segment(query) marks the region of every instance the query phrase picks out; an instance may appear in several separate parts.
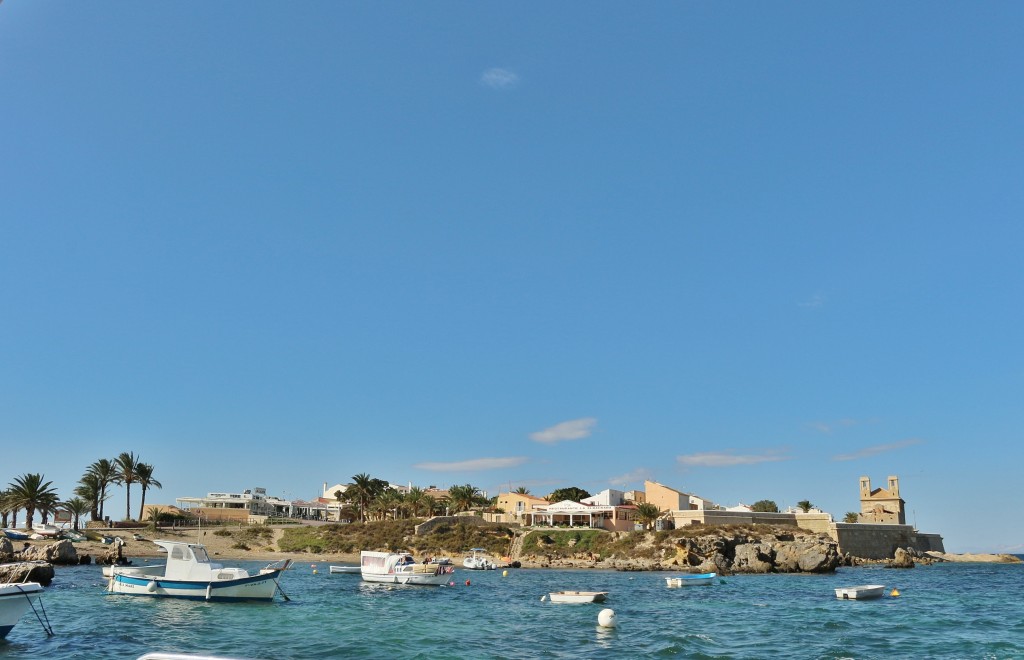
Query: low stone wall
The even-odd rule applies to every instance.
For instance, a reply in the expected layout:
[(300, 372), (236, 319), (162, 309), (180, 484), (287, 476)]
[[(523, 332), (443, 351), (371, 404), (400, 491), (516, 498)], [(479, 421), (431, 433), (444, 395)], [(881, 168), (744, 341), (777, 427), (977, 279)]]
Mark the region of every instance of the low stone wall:
[(930, 551), (944, 552), (942, 537), (937, 534), (926, 534), (915, 531), (912, 525), (851, 523), (833, 523), (829, 533), (837, 542), (842, 553), (866, 559), (888, 559), (893, 557), (897, 548), (912, 548), (922, 553)]
[(813, 532), (827, 534), (832, 523), (831, 515), (824, 513), (786, 513), (752, 512), (713, 510), (680, 510), (671, 512), (671, 518), (676, 528), (694, 524), (715, 525), (751, 525), (756, 524), (793, 526)]

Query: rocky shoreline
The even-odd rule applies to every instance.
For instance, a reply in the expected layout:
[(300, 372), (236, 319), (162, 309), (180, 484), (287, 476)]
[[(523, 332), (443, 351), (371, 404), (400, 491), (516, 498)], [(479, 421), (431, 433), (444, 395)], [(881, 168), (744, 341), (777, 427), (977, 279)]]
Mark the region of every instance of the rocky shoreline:
[[(719, 532), (675, 538), (669, 548), (642, 543), (626, 556), (603, 557), (590, 552), (571, 553), (567, 555), (540, 552), (511, 557), (524, 568), (564, 568), (627, 571), (661, 571), (716, 572), (722, 575), (752, 573), (828, 573), (842, 566), (880, 564), (894, 568), (912, 568), (916, 565), (949, 562), (1020, 563), (1019, 557), (1003, 554), (955, 554), (934, 552), (920, 553), (910, 549), (897, 548), (890, 560), (866, 560), (841, 554), (836, 542), (825, 536), (807, 532), (787, 531), (753, 535), (747, 531)], [(89, 563), (105, 564), (118, 563), (118, 546), (91, 541), (80, 542), (43, 540), (24, 542), (19, 550), (6, 538), (0, 536), (0, 582), (26, 580), (47, 584), (53, 580), (53, 566)], [(198, 531), (195, 540), (204, 544), (211, 557), (245, 561), (272, 561), (288, 558), (304, 563), (359, 563), (358, 553), (306, 553), (240, 549), (231, 538)], [(120, 547), (120, 558), (137, 563), (160, 557), (159, 548), (147, 539), (135, 539), (128, 536)], [(457, 567), (462, 563), (454, 552)]]

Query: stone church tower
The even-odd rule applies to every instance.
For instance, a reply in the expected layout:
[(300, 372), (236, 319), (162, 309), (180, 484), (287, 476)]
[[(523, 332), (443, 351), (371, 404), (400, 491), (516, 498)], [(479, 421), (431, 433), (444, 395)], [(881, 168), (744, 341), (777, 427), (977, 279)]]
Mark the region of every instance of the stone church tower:
[(898, 480), (898, 476), (888, 476), (888, 488), (871, 489), (870, 479), (864, 475), (860, 479), (860, 491), (861, 511), (858, 517), (858, 523), (875, 523), (906, 524), (905, 511), (905, 501), (900, 497)]

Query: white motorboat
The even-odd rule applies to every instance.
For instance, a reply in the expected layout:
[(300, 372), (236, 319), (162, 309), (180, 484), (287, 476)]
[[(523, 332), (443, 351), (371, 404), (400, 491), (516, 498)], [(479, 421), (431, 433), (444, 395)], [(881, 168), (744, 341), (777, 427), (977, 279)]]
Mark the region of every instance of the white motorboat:
[(599, 603), (605, 601), (609, 592), (603, 591), (559, 591), (549, 593), (549, 597), (552, 603)]
[(329, 565), (329, 572), (333, 574), (335, 573), (344, 574), (361, 574), (361, 566), (351, 566)]
[(472, 555), (463, 559), (463, 567), (472, 570), (493, 570), (497, 568), (497, 564), (487, 556), (485, 548), (471, 548)]
[(21, 582), (15, 583), (0, 584), (0, 639), (4, 639), (14, 627), (26, 611), (38, 607), (37, 603), (44, 588), (37, 582)]
[(885, 585), (857, 585), (859, 586), (836, 588), (835, 591), (836, 597), (840, 599), (851, 599), (860, 600), (878, 598), (884, 595)]
[(438, 586), (446, 584), (454, 574), (454, 566), (432, 563), (416, 563), (411, 554), (402, 552), (398, 553), (363, 551), (360, 554), (360, 571), (363, 580), (368, 582)]
[(221, 564), (211, 562), (203, 545), (176, 541), (156, 540), (152, 542), (167, 551), (166, 564), (140, 567), (126, 566), (113, 566), (108, 582), (108, 592), (144, 596), (169, 597), (214, 601), (272, 600), (279, 586), (277, 581), (281, 573), (290, 564), (289, 560), (272, 564), (252, 575), (246, 569), (225, 567)]
[(689, 586), (708, 585), (713, 584), (714, 578), (718, 575), (714, 572), (709, 573), (693, 574), (665, 578), (668, 587), (678, 587)]
[(36, 534), (44, 538), (56, 538), (61, 533), (61, 529), (54, 525), (47, 523), (35, 523), (32, 527), (31, 533)]

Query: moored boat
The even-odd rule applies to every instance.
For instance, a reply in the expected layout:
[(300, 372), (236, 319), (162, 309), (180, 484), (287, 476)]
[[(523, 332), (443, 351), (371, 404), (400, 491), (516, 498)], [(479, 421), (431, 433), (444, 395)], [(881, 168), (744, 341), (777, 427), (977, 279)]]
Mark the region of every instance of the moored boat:
[(550, 600), (554, 603), (597, 603), (605, 601), (609, 592), (603, 591), (559, 591), (549, 593)]
[(493, 570), (497, 568), (497, 564), (488, 557), (484, 548), (471, 548), (471, 556), (463, 558), (463, 567), (472, 570)]
[(21, 582), (17, 583), (0, 584), (0, 639), (5, 638), (28, 609), (34, 608), (41, 595), (43, 587), (38, 582)]
[(108, 583), (108, 592), (144, 596), (168, 597), (215, 601), (272, 600), (279, 587), (277, 580), (283, 570), (287, 568), (290, 560), (273, 564), (251, 575), (246, 569), (226, 567), (219, 563), (211, 562), (204, 545), (176, 541), (156, 540), (152, 542), (167, 551), (166, 564), (140, 567), (122, 566), (112, 567)]
[(718, 575), (714, 572), (709, 573), (695, 574), (691, 574), (679, 576), (667, 577), (665, 579), (668, 587), (676, 587), (691, 586), (708, 585), (713, 584), (714, 578)]
[(447, 583), (454, 573), (454, 566), (432, 563), (417, 563), (409, 553), (394, 553), (370, 551), (361, 551), (360, 556), (360, 572), (363, 580), (369, 582), (439, 586)]
[(7, 529), (3, 529), (3, 533), (8, 539), (13, 540), (29, 540), (29, 534), (15, 529)]
[(857, 586), (836, 588), (835, 592), (837, 599), (852, 599), (861, 600), (878, 598), (884, 595), (885, 585), (859, 585)]
[(335, 573), (344, 574), (360, 574), (361, 570), (361, 566), (351, 566), (329, 565), (329, 572), (333, 574)]

